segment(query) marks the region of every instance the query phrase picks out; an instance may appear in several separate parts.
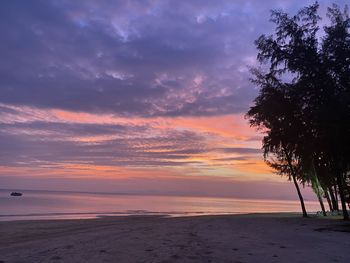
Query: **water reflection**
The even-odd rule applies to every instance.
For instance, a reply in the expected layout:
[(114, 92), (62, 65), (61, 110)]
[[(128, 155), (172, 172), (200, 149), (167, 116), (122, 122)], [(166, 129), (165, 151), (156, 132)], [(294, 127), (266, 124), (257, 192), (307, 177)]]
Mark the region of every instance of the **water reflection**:
[[(9, 196), (10, 191), (0, 190), (0, 220), (37, 219), (89, 218), (98, 216), (109, 215), (138, 215), (153, 214), (188, 215), (215, 214), (232, 214), (262, 212), (300, 212), (299, 201), (279, 200), (268, 200), (202, 197), (157, 196), (143, 195), (128, 195), (106, 194), (80, 193), (37, 191), (24, 191), (23, 197), (13, 197)], [(305, 202), (309, 211), (315, 211), (319, 210), (318, 202), (309, 202)]]

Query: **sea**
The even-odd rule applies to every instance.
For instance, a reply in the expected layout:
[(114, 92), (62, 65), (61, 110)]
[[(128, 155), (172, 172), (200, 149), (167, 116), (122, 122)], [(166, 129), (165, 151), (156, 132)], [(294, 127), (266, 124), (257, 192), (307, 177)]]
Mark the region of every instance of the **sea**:
[[(23, 195), (19, 197), (14, 196), (10, 196), (11, 190), (0, 190), (0, 221), (27, 220), (50, 219), (79, 219), (112, 216), (146, 215), (179, 216), (218, 215), (227, 214), (265, 213), (276, 212), (300, 212), (300, 205), (298, 200), (278, 200), (248, 199), (213, 197), (183, 196), (136, 195), (126, 194), (98, 193), (50, 191), (22, 190)], [(306, 206), (308, 211), (315, 212), (319, 210), (319, 206), (318, 202), (312, 201), (306, 201)]]

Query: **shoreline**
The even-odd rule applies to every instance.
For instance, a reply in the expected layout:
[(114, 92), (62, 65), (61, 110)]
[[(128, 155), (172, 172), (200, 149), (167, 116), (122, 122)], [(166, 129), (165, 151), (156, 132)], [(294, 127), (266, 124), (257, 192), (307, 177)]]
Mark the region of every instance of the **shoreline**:
[(189, 217), (175, 217), (153, 216), (102, 217), (97, 219), (45, 220), (10, 221), (0, 222), (0, 262), (132, 262), (317, 262), (348, 262), (350, 258), (348, 251), (350, 244), (350, 224), (333, 218), (301, 218), (299, 214), (281, 213), (261, 213), (263, 214), (212, 215)]
[[(96, 219), (116, 217), (150, 216), (173, 217), (190, 217), (213, 216), (237, 216), (241, 215), (254, 216), (274, 216), (278, 217), (285, 216), (302, 216), (302, 212), (294, 212), (290, 211), (282, 212), (220, 212), (222, 213), (214, 212), (156, 212), (140, 210), (135, 211), (131, 210), (129, 211), (107, 212), (76, 212), (64, 213), (66, 212), (58, 213), (43, 213), (21, 214), (8, 214), (0, 215), (0, 222), (27, 221), (40, 221), (63, 220), (79, 220)], [(308, 213), (310, 217), (318, 217), (317, 215), (319, 212), (310, 211)], [(331, 214), (330, 218), (335, 216)]]

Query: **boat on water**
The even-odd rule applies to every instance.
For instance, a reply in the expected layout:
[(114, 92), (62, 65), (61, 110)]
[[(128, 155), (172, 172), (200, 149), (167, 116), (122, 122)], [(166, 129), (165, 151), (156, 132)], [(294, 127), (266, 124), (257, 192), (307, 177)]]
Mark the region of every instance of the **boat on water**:
[(13, 192), (9, 195), (14, 196), (22, 196), (23, 194), (19, 192)]

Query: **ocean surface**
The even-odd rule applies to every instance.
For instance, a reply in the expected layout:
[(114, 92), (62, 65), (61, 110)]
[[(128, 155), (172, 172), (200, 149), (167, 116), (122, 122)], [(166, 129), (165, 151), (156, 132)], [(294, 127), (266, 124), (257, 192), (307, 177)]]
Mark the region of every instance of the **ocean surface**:
[[(11, 190), (0, 190), (0, 221), (42, 219), (69, 219), (92, 218), (104, 216), (148, 215), (188, 216), (218, 214), (233, 214), (267, 212), (300, 212), (300, 206), (298, 201), (282, 200), (239, 199), (235, 198), (196, 197), (178, 196), (163, 196), (141, 195), (112, 194), (96, 193), (36, 191), (32, 190), (22, 190), (23, 196), (19, 197), (10, 196)], [(307, 210), (315, 212), (319, 210), (319, 203), (312, 201), (306, 201)]]

